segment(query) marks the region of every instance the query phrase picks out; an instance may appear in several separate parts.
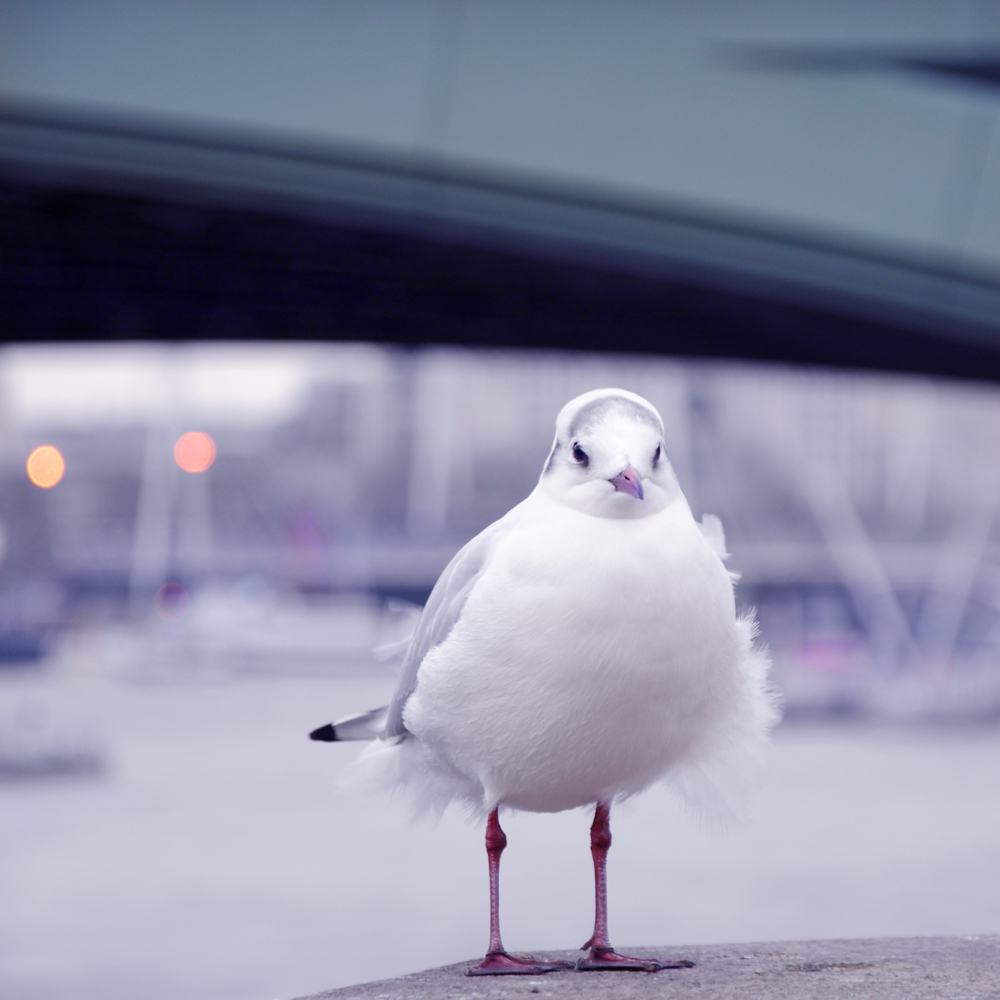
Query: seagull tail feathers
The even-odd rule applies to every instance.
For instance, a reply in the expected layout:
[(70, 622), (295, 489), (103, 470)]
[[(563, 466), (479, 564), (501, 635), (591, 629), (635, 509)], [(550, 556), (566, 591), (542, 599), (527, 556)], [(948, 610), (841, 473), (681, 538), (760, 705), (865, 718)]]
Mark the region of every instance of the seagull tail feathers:
[(340, 741), (360, 741), (375, 740), (385, 729), (389, 706), (382, 707), (342, 719), (334, 723), (322, 726), (312, 731), (309, 735), (312, 740), (329, 742)]

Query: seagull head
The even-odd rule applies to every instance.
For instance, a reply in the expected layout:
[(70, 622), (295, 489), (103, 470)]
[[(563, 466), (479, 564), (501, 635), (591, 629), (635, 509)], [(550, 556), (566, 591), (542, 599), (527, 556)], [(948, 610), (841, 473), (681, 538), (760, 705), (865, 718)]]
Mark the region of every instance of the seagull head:
[(566, 404), (557, 417), (555, 441), (540, 479), (540, 486), (552, 499), (596, 516), (616, 518), (639, 518), (657, 514), (682, 494), (666, 454), (662, 421), (656, 409), (642, 397), (622, 389), (598, 389), (580, 396)]

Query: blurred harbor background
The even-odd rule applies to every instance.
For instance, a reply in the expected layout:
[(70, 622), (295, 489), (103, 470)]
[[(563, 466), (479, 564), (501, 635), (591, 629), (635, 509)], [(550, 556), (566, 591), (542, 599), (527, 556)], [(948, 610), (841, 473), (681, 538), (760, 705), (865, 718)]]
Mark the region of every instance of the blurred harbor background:
[[(646, 395), (663, 413), (670, 456), (695, 512), (723, 517), (741, 604), (756, 604), (787, 706), (772, 775), (750, 827), (726, 839), (705, 835), (661, 789), (619, 812), (614, 862), (615, 937), (637, 943), (979, 932), (1000, 926), (996, 892), (1000, 690), (997, 530), (1000, 389), (911, 376), (804, 371), (776, 365), (455, 349), (400, 350), (368, 345), (203, 345), (6, 348), (0, 355), (4, 424), (0, 503), (5, 533), (0, 674), (1, 984), (23, 1000), (289, 996), (463, 959), (482, 949), (485, 886), (480, 832), (455, 813), (437, 827), (411, 827), (401, 804), (338, 796), (333, 783), (355, 748), (308, 743), (313, 726), (387, 701), (395, 676), (370, 651), (404, 633), (444, 563), (464, 541), (527, 494), (538, 477), (561, 403), (584, 389), (615, 383)], [(511, 818), (505, 868), (504, 926), (512, 948), (573, 947), (585, 938), (591, 894), (584, 815)], [(63, 478), (50, 489), (29, 483), (24, 460), (39, 444), (55, 445), (66, 460)], [(201, 473), (182, 470), (173, 447), (186, 431), (211, 435), (215, 461)]]
[[(550, 445), (555, 415), (564, 402), (589, 388), (616, 384), (646, 396), (664, 416), (669, 454), (696, 517), (716, 513), (725, 526), (741, 603), (757, 607), (763, 639), (773, 651), (789, 717), (842, 715), (911, 721), (996, 720), (1000, 713), (1000, 389), (918, 376), (805, 370), (776, 365), (626, 356), (445, 348), (406, 350), (365, 344), (13, 346), (0, 353), (4, 422), (0, 500), (5, 542), (0, 601), (0, 663), (67, 656), (101, 640), (108, 662), (133, 657), (133, 670), (320, 671), (333, 657), (364, 657), (407, 602), (419, 607), (453, 552), (531, 491)], [(63, 479), (49, 490), (33, 486), (25, 472), (25, 456), (42, 443), (57, 446), (66, 463)], [(209, 434), (217, 450), (212, 466), (201, 472), (184, 472), (174, 456), (175, 441), (190, 430)], [(169, 608), (154, 599), (166, 584), (175, 589)]]
[[(993, 0), (711, 3), (566, 0), (227, 0), (207, 5), (163, 0), (8, 0), (0, 13), (0, 995), (26, 1000), (271, 1000), (479, 955), (487, 934), (481, 832), (451, 814), (437, 828), (411, 827), (395, 804), (340, 798), (333, 784), (355, 748), (309, 744), (310, 728), (387, 700), (395, 675), (370, 650), (403, 634), (451, 554), (534, 487), (562, 404), (584, 390), (614, 384), (646, 395), (663, 413), (669, 454), (694, 511), (723, 519), (740, 603), (756, 606), (787, 708), (753, 826), (724, 840), (707, 837), (658, 789), (618, 815), (611, 865), (612, 932), (622, 945), (1000, 931), (997, 777), (1000, 745), (1000, 19)], [(510, 818), (503, 923), (512, 949), (573, 947), (587, 935), (592, 902), (584, 815)]]

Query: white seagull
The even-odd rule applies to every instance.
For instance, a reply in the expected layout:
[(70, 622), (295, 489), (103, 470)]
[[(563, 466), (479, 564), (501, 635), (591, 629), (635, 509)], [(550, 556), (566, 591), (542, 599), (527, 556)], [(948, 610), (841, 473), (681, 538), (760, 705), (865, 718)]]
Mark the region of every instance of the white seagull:
[(548, 813), (595, 805), (590, 844), (595, 867), (596, 919), (578, 969), (656, 969), (690, 966), (690, 962), (659, 962), (617, 954), (608, 937), (605, 870), (610, 838), (609, 806), (665, 778), (686, 793), (698, 782), (723, 796), (760, 756), (779, 712), (767, 684), (768, 656), (755, 646), (753, 617), (737, 615), (732, 578), (723, 564), (724, 541), (717, 517), (695, 522), (666, 454), (661, 416), (647, 400), (622, 389), (599, 389), (573, 399), (558, 414), (554, 444), (533, 493), (468, 543), (452, 560), (437, 581), (406, 650), (400, 679), (390, 705), (316, 729), (311, 738), (322, 740), (376, 739), (357, 762), (366, 778), (413, 792), (420, 807), (440, 811), (452, 800), (462, 800), (485, 813), (491, 901), (490, 943), (486, 956), (469, 974), (536, 974), (572, 966), (509, 955), (501, 943), (498, 912), (499, 860), (507, 841), (498, 821), (500, 807)]

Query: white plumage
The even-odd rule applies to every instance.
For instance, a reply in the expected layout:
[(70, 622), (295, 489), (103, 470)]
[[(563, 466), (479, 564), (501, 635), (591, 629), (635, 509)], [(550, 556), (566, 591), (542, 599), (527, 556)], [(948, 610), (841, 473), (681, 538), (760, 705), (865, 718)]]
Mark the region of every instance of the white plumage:
[[(366, 720), (387, 718), (385, 732), (355, 765), (355, 779), (406, 790), (420, 809), (441, 810), (457, 799), (487, 814), (499, 806), (545, 813), (620, 800), (664, 779), (717, 814), (747, 782), (778, 714), (767, 685), (768, 656), (754, 646), (754, 621), (736, 613), (732, 579), (723, 564), (724, 540), (718, 518), (695, 522), (665, 452), (661, 417), (646, 400), (623, 390), (603, 388), (568, 402), (557, 418), (555, 442), (536, 489), (524, 501), (467, 544), (452, 560), (434, 589), (408, 648), (397, 692), (385, 715), (370, 713)], [(358, 718), (333, 725), (339, 739), (359, 734)]]

